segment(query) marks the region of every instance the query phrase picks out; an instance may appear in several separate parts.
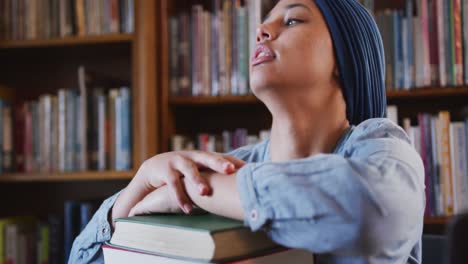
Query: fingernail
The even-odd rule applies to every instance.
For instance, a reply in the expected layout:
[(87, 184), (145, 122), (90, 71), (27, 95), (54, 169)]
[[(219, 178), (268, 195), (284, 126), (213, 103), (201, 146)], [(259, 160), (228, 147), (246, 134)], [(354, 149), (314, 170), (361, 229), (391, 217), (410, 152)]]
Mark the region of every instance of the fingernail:
[(225, 171), (229, 172), (234, 171), (235, 168), (233, 164), (231, 163), (226, 163), (225, 166)]
[(187, 215), (188, 214), (192, 211), (192, 206), (189, 204), (184, 204), (183, 208), (184, 206), (184, 211)]
[(202, 195), (206, 192), (206, 188), (205, 185), (200, 183), (201, 184), (198, 184), (199, 193)]

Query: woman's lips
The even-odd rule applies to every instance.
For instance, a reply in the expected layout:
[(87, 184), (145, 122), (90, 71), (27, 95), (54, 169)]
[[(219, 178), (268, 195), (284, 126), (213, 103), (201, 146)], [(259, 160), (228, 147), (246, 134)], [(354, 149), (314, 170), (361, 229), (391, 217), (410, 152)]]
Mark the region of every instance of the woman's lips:
[(267, 62), (274, 60), (276, 56), (272, 50), (264, 44), (258, 44), (255, 49), (254, 56), (252, 59), (252, 66), (254, 66)]

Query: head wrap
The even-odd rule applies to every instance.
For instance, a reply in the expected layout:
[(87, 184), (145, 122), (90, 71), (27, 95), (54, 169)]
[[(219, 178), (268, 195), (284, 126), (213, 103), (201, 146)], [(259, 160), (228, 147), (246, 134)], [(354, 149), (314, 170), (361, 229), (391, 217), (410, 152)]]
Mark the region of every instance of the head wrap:
[(314, 0), (320, 10), (328, 26), (333, 42), (336, 60), (338, 66), (343, 94), (346, 102), (347, 118), (351, 124), (356, 125), (365, 120), (370, 118), (385, 117), (386, 113), (385, 71), (384, 51), (381, 36), (373, 18), (367, 10), (356, 0)]

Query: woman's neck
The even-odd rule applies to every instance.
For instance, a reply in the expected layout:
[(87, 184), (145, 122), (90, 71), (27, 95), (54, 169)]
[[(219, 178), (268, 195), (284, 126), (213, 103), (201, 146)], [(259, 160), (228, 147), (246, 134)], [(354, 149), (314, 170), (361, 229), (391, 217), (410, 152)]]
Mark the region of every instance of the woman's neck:
[(284, 161), (303, 158), (320, 153), (329, 153), (333, 151), (338, 141), (346, 130), (349, 128), (349, 123), (346, 118), (346, 109), (341, 106), (343, 105), (332, 101), (320, 107), (309, 107), (299, 104), (295, 104), (287, 109), (275, 109), (278, 111), (272, 111), (273, 121), (270, 142), (270, 156), (272, 161)]

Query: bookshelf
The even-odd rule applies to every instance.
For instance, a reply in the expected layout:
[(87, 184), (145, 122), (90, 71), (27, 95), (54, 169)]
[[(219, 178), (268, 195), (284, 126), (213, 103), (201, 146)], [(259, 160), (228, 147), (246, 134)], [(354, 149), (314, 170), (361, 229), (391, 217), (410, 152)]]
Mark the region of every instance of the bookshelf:
[(425, 218), (424, 223), (427, 225), (443, 225), (447, 224), (450, 220), (450, 217), (427, 217), (429, 218)]
[(234, 104), (257, 104), (261, 102), (254, 96), (250, 95), (251, 96), (208, 96), (186, 97), (174, 97), (169, 99), (169, 104), (172, 106), (195, 105), (211, 105)]
[(133, 39), (133, 34), (127, 33), (118, 33), (116, 34), (101, 35), (89, 36), (72, 36), (60, 38), (45, 39), (31, 40), (5, 40), (0, 42), (0, 49), (24, 48), (39, 47), (64, 46), (83, 45), (94, 45), (100, 43), (104, 44), (125, 42), (127, 43), (131, 43)]
[[(38, 96), (44, 94), (56, 94), (59, 88), (77, 88), (77, 69), (80, 64), (88, 69), (127, 81), (131, 89), (131, 127), (132, 169), (124, 171), (109, 170), (101, 171), (45, 172), (23, 173), (0, 173), (0, 195), (2, 210), (0, 217), (29, 214), (42, 217), (63, 212), (63, 204), (64, 200), (105, 198), (123, 188), (134, 175), (141, 162), (157, 153), (159, 149), (158, 139), (159, 137), (157, 80), (160, 79), (157, 48), (160, 41), (157, 31), (160, 25), (156, 19), (158, 7), (154, 1), (146, 1), (134, 0), (134, 33), (116, 33), (99, 35), (69, 36), (58, 38), (26, 40), (0, 40), (0, 85), (13, 91), (14, 101), (37, 100)], [(35, 201), (34, 209), (28, 201)], [(10, 202), (17, 199), (20, 202)]]
[(3, 174), (0, 178), (0, 182), (7, 183), (19, 183), (24, 182), (28, 183), (37, 182), (59, 182), (94, 181), (100, 181), (123, 180), (131, 180), (137, 171), (85, 171), (83, 172), (67, 172), (59, 173), (61, 172), (51, 173), (17, 173)]

